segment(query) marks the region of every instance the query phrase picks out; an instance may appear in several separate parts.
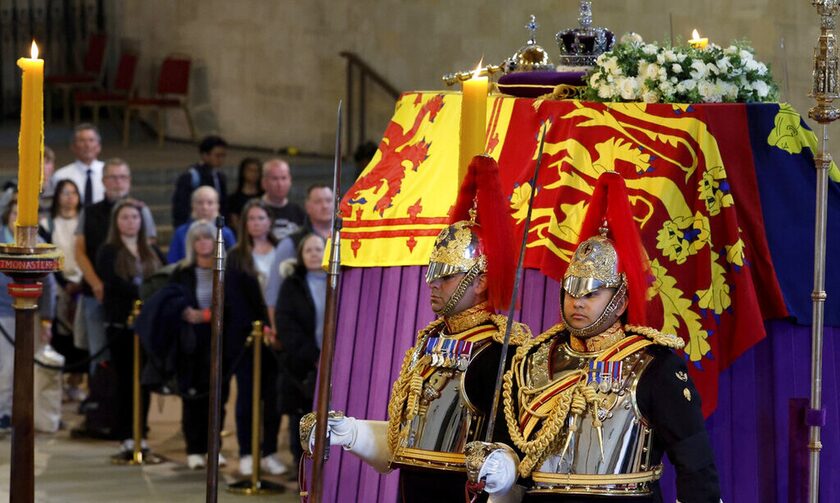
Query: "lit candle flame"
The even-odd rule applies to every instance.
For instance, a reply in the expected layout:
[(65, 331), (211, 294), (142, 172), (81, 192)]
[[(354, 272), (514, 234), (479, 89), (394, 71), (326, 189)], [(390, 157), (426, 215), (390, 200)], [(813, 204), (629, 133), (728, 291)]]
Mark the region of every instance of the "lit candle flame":
[(482, 69), (483, 65), (483, 57), (482, 57), (476, 68), (473, 73), (473, 78), (478, 78), (481, 74)]
[(39, 51), (37, 45), (33, 39), (33, 41), (31, 47), (31, 59), (38, 59)]
[(697, 29), (694, 29), (692, 33), (692, 40), (696, 40), (700, 39), (700, 36)]

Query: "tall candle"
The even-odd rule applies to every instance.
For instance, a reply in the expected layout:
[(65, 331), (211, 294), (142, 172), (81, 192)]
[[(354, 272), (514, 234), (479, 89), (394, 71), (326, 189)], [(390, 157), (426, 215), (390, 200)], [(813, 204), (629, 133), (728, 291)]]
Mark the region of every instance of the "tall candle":
[(458, 169), (459, 177), (458, 181), (459, 185), (465, 176), (470, 162), (474, 156), (485, 152), (486, 136), (486, 109), (488, 89), (488, 77), (479, 75), (480, 63), (472, 78), (463, 82), (461, 112), (459, 160)]
[(701, 38), (697, 30), (695, 28), (692, 33), (692, 38), (688, 40), (690, 46), (696, 49), (701, 49), (701, 50), (706, 48), (708, 44), (708, 38), (704, 37)]
[(38, 205), (42, 174), (44, 123), (43, 122), (43, 91), (44, 61), (38, 58), (38, 48), (33, 40), (31, 58), (19, 58), (17, 64), (23, 71), (22, 80), (21, 117), (19, 141), (18, 200), (18, 209), (17, 226), (38, 226)]

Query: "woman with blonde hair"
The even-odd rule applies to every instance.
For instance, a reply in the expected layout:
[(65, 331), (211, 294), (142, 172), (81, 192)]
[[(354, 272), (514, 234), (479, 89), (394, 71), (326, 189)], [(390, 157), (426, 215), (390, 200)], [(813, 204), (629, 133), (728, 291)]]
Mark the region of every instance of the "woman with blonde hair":
[[(187, 462), (190, 469), (199, 469), (206, 466), (211, 358), (210, 342), (211, 338), (210, 311), (212, 300), (212, 283), (215, 252), (215, 227), (207, 220), (196, 220), (190, 225), (185, 238), (186, 257), (180, 261), (170, 278), (170, 284), (181, 285), (187, 306), (181, 311), (181, 319), (184, 323), (181, 333), (181, 340), (189, 340), (190, 344), (182, 344), (178, 354), (178, 380), (182, 403), (182, 431), (186, 440)], [(222, 382), (222, 405), (227, 401), (229, 381)], [(219, 453), (219, 465), (224, 466), (227, 462)], [(224, 405), (220, 422), (224, 424)]]

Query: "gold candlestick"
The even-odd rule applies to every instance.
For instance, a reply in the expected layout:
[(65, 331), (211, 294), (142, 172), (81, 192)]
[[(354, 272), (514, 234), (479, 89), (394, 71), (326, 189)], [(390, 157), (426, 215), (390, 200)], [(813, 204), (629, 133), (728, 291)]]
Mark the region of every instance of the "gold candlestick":
[(832, 160), (828, 150), (828, 125), (840, 117), (840, 111), (831, 103), (838, 98), (838, 69), (840, 62), (837, 51), (835, 32), (835, 16), (840, 6), (836, 0), (811, 0), (821, 17), (821, 31), (814, 57), (811, 95), (818, 103), (809, 110), (809, 117), (822, 126), (822, 140), (815, 156), (816, 180), (815, 238), (814, 257), (814, 288), (812, 294), (812, 354), (810, 410), (806, 414), (806, 424), (809, 428), (809, 502), (819, 503), (819, 457), (822, 446), (820, 436), (825, 419), (821, 395), (824, 305), (826, 297), (825, 286), (825, 263), (828, 173)]

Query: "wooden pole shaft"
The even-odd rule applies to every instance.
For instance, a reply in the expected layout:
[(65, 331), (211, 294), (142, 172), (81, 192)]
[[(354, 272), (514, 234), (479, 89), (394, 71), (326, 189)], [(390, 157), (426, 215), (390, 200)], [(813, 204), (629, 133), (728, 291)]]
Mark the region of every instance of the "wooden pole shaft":
[(10, 503), (34, 503), (34, 380), (33, 369), (35, 329), (35, 310), (37, 306), (35, 299), (15, 298), (15, 342), (13, 398), (10, 481)]
[(216, 242), (215, 261), (212, 282), (212, 291), (211, 306), (210, 389), (208, 417), (208, 431), (207, 450), (208, 454), (206, 478), (206, 503), (216, 503), (218, 498), (218, 460), (220, 449), (221, 416), (222, 348), (224, 289), (224, 264), (225, 252), (222, 231), (225, 222), (220, 216), (216, 223), (217, 229)]

